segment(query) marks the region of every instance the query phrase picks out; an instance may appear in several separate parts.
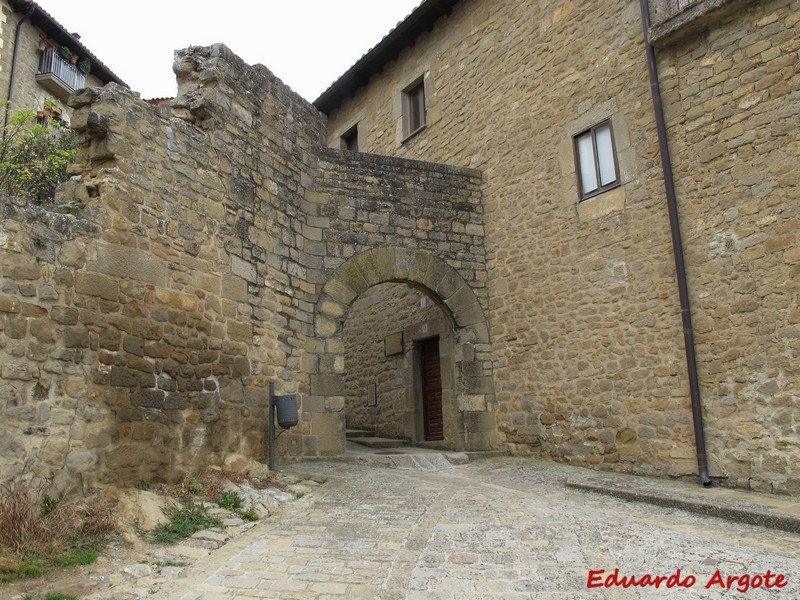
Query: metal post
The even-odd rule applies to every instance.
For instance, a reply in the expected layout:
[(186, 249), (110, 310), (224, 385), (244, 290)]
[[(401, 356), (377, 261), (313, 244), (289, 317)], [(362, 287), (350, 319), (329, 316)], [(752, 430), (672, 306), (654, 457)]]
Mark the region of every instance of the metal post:
[(275, 471), (275, 419), (275, 397), (274, 393), (275, 389), (275, 385), (273, 381), (270, 381), (268, 385), (269, 387), (269, 422), (268, 427), (269, 449), (269, 458), (268, 467), (270, 471)]

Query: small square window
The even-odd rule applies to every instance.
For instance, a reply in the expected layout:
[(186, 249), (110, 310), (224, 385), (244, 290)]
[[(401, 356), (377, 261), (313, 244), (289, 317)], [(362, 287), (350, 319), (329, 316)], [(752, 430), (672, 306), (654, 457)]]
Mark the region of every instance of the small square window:
[(580, 200), (584, 200), (620, 185), (618, 165), (611, 121), (608, 119), (576, 135), (573, 140), (579, 195)]
[(409, 136), (426, 126), (426, 112), (424, 82), (421, 78), (403, 92), (403, 122), (405, 137)]
[(340, 149), (355, 152), (359, 152), (358, 133), (358, 128), (356, 124), (341, 136), (340, 141), (341, 139)]

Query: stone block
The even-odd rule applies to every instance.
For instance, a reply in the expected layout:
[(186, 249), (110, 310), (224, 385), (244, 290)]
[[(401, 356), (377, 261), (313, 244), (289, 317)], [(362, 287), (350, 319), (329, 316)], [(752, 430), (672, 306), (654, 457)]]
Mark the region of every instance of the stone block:
[(325, 285), (324, 292), (334, 300), (346, 306), (348, 305), (357, 297), (358, 293), (346, 283), (343, 277), (336, 275), (329, 280)]
[(104, 329), (99, 334), (99, 347), (105, 349), (114, 351), (118, 350), (122, 341), (122, 334), (120, 331), (113, 329)]
[(75, 288), (76, 292), (92, 296), (97, 296), (109, 300), (119, 300), (119, 285), (117, 281), (97, 273), (80, 271), (76, 273)]
[(19, 313), (20, 307), (20, 303), (18, 299), (12, 296), (4, 294), (0, 294), (0, 312), (9, 313)]
[(20, 310), (19, 314), (24, 317), (39, 318), (46, 317), (48, 313), (47, 309), (42, 307), (35, 304), (27, 303), (24, 302), (20, 304)]
[(0, 374), (2, 374), (2, 378), (8, 380), (16, 380), (29, 381), (33, 379), (33, 374), (29, 365), (21, 364), (15, 364), (5, 364), (0, 367)]
[(159, 288), (155, 292), (155, 297), (159, 302), (177, 310), (188, 312), (194, 312), (198, 310), (198, 299), (196, 295), (184, 293), (172, 290)]
[(13, 339), (22, 339), (26, 337), (28, 329), (28, 319), (23, 317), (10, 317), (6, 316), (4, 323), (4, 332), (7, 337)]
[(226, 327), (228, 338), (234, 341), (247, 343), (251, 343), (253, 339), (253, 325), (248, 322), (227, 321)]
[[(367, 290), (370, 286), (361, 270), (362, 265), (353, 259), (341, 265), (337, 271), (337, 277), (343, 284), (357, 295), (362, 293)], [(335, 296), (326, 290), (328, 294), (337, 299), (343, 300)], [(370, 264), (366, 259), (362, 259), (361, 263), (365, 263)]]
[(314, 396), (345, 396), (343, 377), (338, 374), (315, 374), (310, 376), (310, 393)]
[(222, 297), (238, 302), (247, 302), (249, 298), (248, 291), (247, 281), (237, 276), (230, 274), (225, 274), (222, 278), (222, 288), (221, 293)]
[(246, 261), (235, 255), (231, 257), (231, 271), (234, 275), (252, 283), (257, 283), (258, 279), (258, 272), (255, 264)]
[(64, 465), (68, 450), (68, 443), (66, 439), (61, 439), (50, 436), (47, 441), (40, 450), (38, 454), (38, 459), (45, 464), (60, 467)]
[(13, 281), (26, 280), (30, 281), (40, 279), (42, 275), (41, 270), (41, 266), (34, 262), (30, 262), (20, 259), (16, 259), (5, 265), (5, 276)]
[(97, 454), (93, 452), (79, 450), (70, 452), (66, 460), (66, 466), (67, 470), (77, 473), (90, 472), (94, 471), (97, 467), (99, 462)]
[(463, 286), (467, 285), (456, 271), (442, 264), (434, 264), (433, 269), (432, 277), (437, 278), (432, 289), (436, 292), (441, 299), (445, 301), (457, 292)]
[(459, 397), (459, 410), (464, 411), (486, 411), (486, 397), (482, 394), (466, 394)]
[(90, 348), (90, 340), (89, 331), (83, 327), (65, 327), (63, 335), (63, 343), (66, 348)]
[(345, 439), (344, 434), (335, 436), (325, 435), (317, 436), (317, 448), (319, 456), (339, 456), (345, 454)]
[(88, 262), (86, 268), (90, 271), (95, 271), (119, 278), (129, 278), (159, 286), (164, 286), (166, 282), (166, 266), (163, 259), (151, 253), (133, 248), (100, 242), (96, 248), (96, 260)]
[(480, 393), (487, 394), (493, 394), (495, 393), (493, 377), (488, 376), (483, 376), (479, 377), (463, 377), (463, 388), (465, 393), (470, 394), (476, 394)]
[(54, 322), (65, 325), (75, 325), (78, 323), (79, 315), (78, 309), (69, 307), (59, 306), (54, 306), (50, 311), (50, 317)]
[(340, 330), (340, 325), (339, 321), (326, 318), (318, 314), (317, 318), (315, 319), (314, 328), (316, 335), (326, 339), (332, 337)]
[(114, 366), (111, 370), (111, 375), (110, 382), (112, 386), (127, 387), (151, 387), (155, 385), (155, 376), (151, 374), (129, 369), (124, 367)]
[(40, 300), (47, 302), (56, 301), (59, 299), (59, 295), (57, 291), (53, 286), (48, 284), (44, 284), (38, 288), (37, 295)]
[(289, 446), (289, 454), (293, 456), (319, 456), (318, 437), (315, 435), (305, 435), (301, 436), (296, 436), (299, 447), (293, 450), (292, 437), (290, 437)]
[(144, 356), (144, 340), (141, 338), (128, 335), (125, 335), (122, 342), (123, 346), (123, 350), (129, 353), (133, 354), (137, 356)]
[(56, 339), (56, 331), (52, 322), (48, 319), (35, 319), (30, 322), (29, 326), (30, 334), (36, 338), (40, 343), (53, 343)]
[(488, 433), (492, 433), (496, 431), (496, 424), (495, 413), (491, 411), (487, 411), (469, 412), (465, 411), (462, 416), (464, 425), (464, 430), (468, 433), (474, 433), (479, 432)]

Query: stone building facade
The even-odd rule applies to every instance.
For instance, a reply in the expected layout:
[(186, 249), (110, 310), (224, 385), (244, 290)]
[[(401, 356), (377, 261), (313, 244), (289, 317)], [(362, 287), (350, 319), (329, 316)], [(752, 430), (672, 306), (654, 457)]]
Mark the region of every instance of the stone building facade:
[[(314, 103), (328, 116), (328, 146), (343, 147), (355, 134), (360, 151), (462, 165), (483, 172), (490, 328), (499, 432), (508, 450), (619, 470), (675, 476), (697, 473), (686, 359), (670, 230), (639, 3), (632, 0), (602, 2), (487, 0), (425, 2)], [(800, 155), (800, 135), (794, 124), (798, 117), (800, 5), (796, 0), (666, 2), (651, 0), (652, 29), (683, 236), (710, 475), (737, 487), (800, 494), (798, 301), (800, 290), (800, 203), (795, 165)], [(616, 182), (582, 201), (576, 148), (580, 134), (609, 121), (613, 129)], [(424, 102), (422, 125), (412, 113), (421, 86)]]

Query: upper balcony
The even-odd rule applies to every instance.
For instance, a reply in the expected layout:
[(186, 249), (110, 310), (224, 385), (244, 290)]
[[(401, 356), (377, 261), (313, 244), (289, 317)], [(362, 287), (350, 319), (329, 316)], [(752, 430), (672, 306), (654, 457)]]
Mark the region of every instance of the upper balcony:
[(691, 35), (703, 29), (707, 29), (724, 16), (741, 9), (756, 0), (648, 0), (651, 24), (649, 35), (651, 43), (658, 46), (667, 45), (685, 36)]
[(47, 48), (41, 51), (36, 77), (36, 81), (57, 98), (65, 102), (71, 93), (86, 86), (86, 75), (59, 54), (56, 48)]

